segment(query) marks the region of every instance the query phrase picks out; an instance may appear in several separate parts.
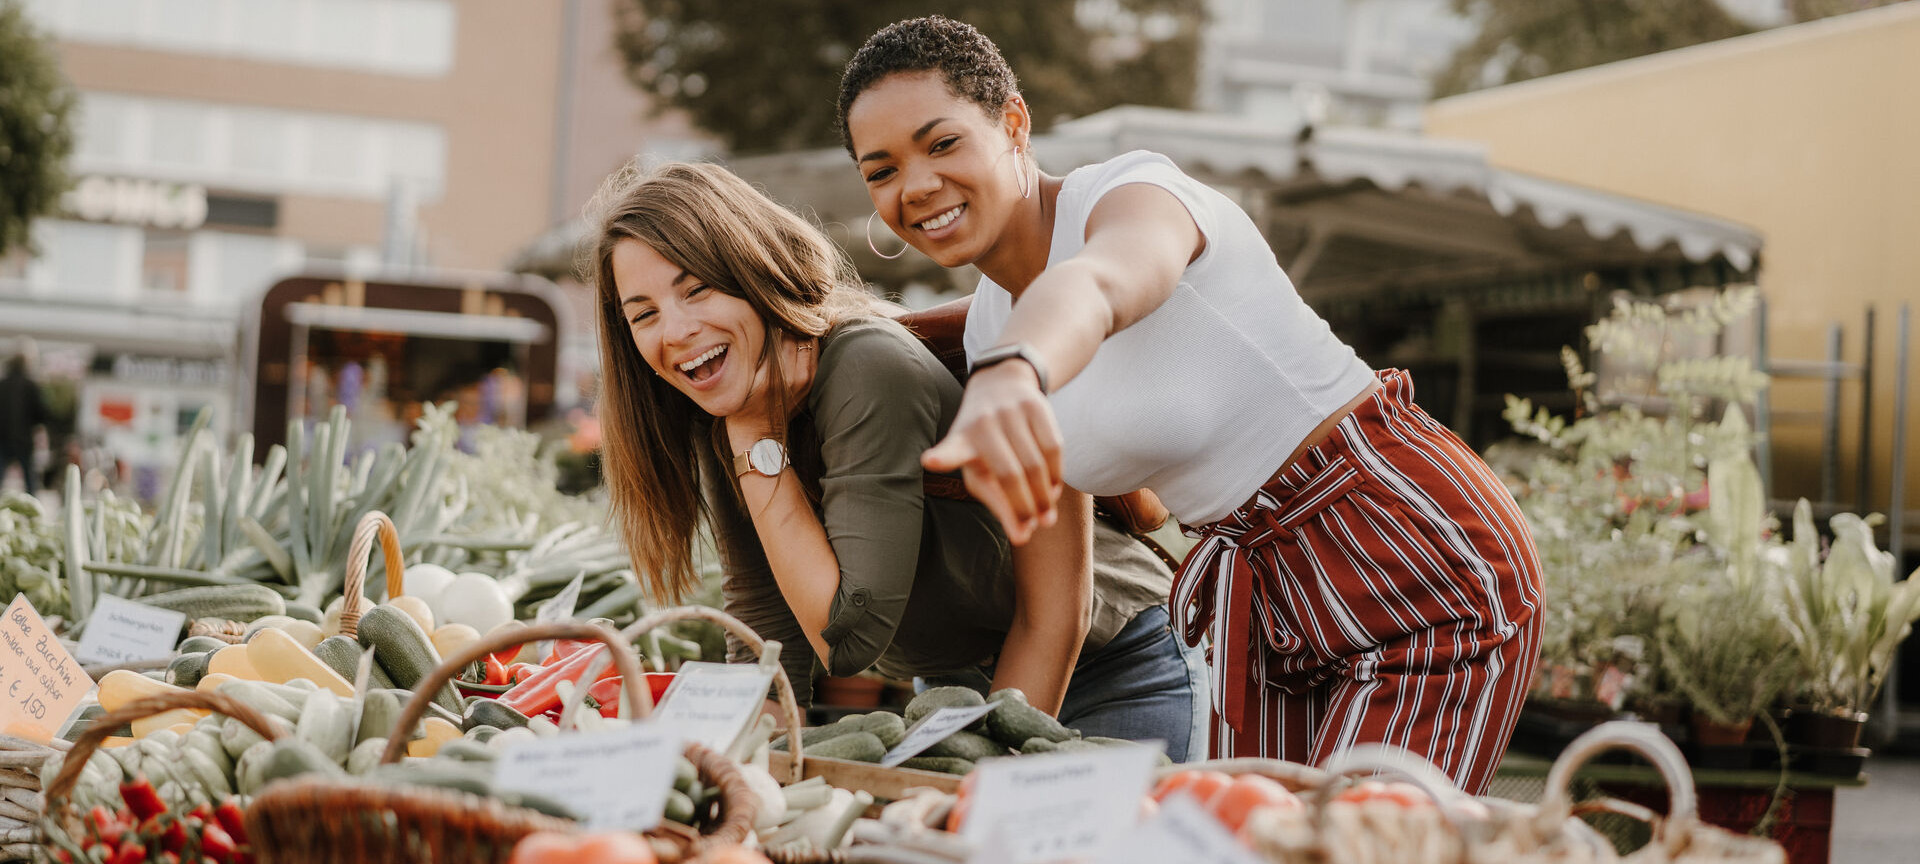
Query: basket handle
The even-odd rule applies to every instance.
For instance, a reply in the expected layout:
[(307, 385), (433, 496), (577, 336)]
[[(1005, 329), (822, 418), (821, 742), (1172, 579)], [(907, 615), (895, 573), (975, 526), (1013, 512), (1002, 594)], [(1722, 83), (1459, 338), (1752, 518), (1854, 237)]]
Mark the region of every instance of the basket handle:
[(383, 511), (373, 510), (366, 513), (357, 523), (349, 549), (340, 619), (340, 634), (350, 638), (357, 637), (357, 624), (362, 614), (366, 571), (370, 561), (371, 547), (377, 535), (385, 556), (388, 597), (399, 597), (403, 592), (405, 566), (397, 531), (391, 519)]
[[(1651, 724), (1633, 721), (1611, 721), (1599, 725), (1581, 735), (1568, 745), (1549, 770), (1538, 815), (1542, 825), (1556, 824), (1575, 812), (1575, 807), (1569, 789), (1577, 771), (1601, 752), (1619, 749), (1631, 751), (1650, 762), (1661, 776), (1669, 791), (1670, 806), (1665, 818), (1652, 818), (1653, 839), (1670, 857), (1682, 851), (1698, 822), (1697, 800), (1692, 775), (1684, 758), (1675, 745)], [(1597, 808), (1625, 815), (1652, 812), (1629, 805), (1617, 806), (1610, 800)]]
[(64, 757), (60, 771), (46, 788), (46, 813), (50, 816), (61, 809), (54, 803), (62, 801), (71, 793), (85, 765), (102, 742), (121, 726), (147, 717), (182, 708), (214, 711), (236, 719), (268, 741), (278, 740), (286, 734), (281, 724), (241, 701), (222, 694), (187, 690), (142, 698), (95, 718)]
[(436, 693), (465, 668), (491, 654), (534, 641), (568, 639), (590, 639), (599, 641), (609, 648), (616, 668), (623, 679), (622, 691), (628, 702), (629, 711), (636, 719), (648, 717), (652, 709), (652, 700), (637, 658), (619, 633), (600, 625), (569, 620), (533, 624), (493, 632), (455, 653), (419, 681), (389, 735), (387, 748), (381, 759), (381, 765), (396, 762), (404, 752), (405, 736), (419, 723)]
[[(750, 627), (723, 611), (704, 606), (682, 606), (654, 611), (644, 616), (623, 630), (622, 635), (630, 641), (656, 628), (684, 620), (704, 620), (716, 624), (740, 640), (765, 661), (768, 644)], [(787, 716), (789, 749), (791, 756), (789, 785), (804, 780), (804, 756), (800, 733), (804, 724), (791, 683), (782, 665), (773, 662), (774, 678), (784, 712)]]

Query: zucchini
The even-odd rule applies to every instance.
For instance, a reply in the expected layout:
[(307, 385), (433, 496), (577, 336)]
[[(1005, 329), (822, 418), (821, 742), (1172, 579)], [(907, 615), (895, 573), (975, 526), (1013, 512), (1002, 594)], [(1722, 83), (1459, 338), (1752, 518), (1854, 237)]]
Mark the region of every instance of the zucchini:
[[(411, 694), (400, 690), (370, 690), (366, 695), (356, 739), (360, 743), (373, 738), (388, 738), (403, 710), (404, 704)], [(408, 733), (407, 740), (412, 741), (424, 736), (423, 731), (417, 727)]]
[(355, 776), (363, 776), (380, 764), (387, 742), (387, 738), (369, 738), (358, 743), (348, 756), (345, 767), (349, 774)]
[(959, 775), (965, 775), (975, 767), (974, 761), (955, 757), (917, 756), (905, 760), (900, 767), (912, 769)]
[(500, 728), (487, 725), (478, 725), (464, 731), (463, 738), (484, 744), (488, 742), (502, 731)]
[(806, 744), (806, 755), (812, 757), (831, 758), (870, 763), (877, 763), (885, 756), (887, 749), (873, 732), (853, 731), (822, 742), (818, 745)]
[(409, 762), (381, 765), (372, 769), (364, 776), (378, 786), (411, 785), (453, 790), (481, 796), (491, 796), (493, 792), (491, 779), (492, 769), (491, 765), (462, 762), (452, 760), (418, 760)]
[[(376, 661), (397, 687), (411, 690), (442, 661), (426, 633), (407, 613), (390, 606), (382, 605), (374, 607), (363, 616), (358, 626), (358, 638), (361, 645), (375, 651)], [(433, 703), (454, 712), (456, 724), (464, 704), (450, 680), (433, 695)]]
[(180, 642), (176, 650), (180, 654), (213, 652), (232, 644), (210, 636), (191, 636)]
[(1053, 752), (1058, 749), (1056, 743), (1044, 737), (1033, 737), (1024, 742), (1017, 750), (1023, 755)]
[(575, 821), (580, 821), (584, 818), (577, 812), (563, 803), (538, 793), (517, 790), (508, 792), (503, 792), (496, 796), (503, 804), (530, 809), (548, 816)]
[(324, 692), (318, 692), (311, 695), (302, 711), (296, 726), (297, 736), (311, 744), (336, 764), (344, 762), (356, 742), (349, 703)]
[(677, 758), (673, 783), (674, 788), (691, 795), (700, 789), (700, 782), (697, 767), (689, 760), (683, 756)]
[(907, 724), (914, 724), (942, 708), (957, 707), (971, 707), (985, 704), (986, 700), (979, 692), (971, 688), (959, 686), (948, 686), (931, 688), (915, 696), (906, 707), (904, 719)]
[(513, 708), (493, 699), (476, 698), (469, 701), (461, 724), (464, 732), (480, 726), (486, 726), (502, 729), (526, 726), (529, 721), (528, 717)]
[(1023, 692), (1015, 688), (1007, 688), (994, 693), (989, 700), (1000, 704), (986, 718), (986, 732), (993, 740), (1006, 747), (1023, 746), (1030, 738), (1039, 737), (1057, 743), (1080, 737), (1080, 733), (1061, 724), (1052, 716), (1028, 703)]
[(277, 592), (260, 583), (205, 586), (173, 590), (138, 598), (142, 604), (186, 613), (189, 619), (212, 617), (247, 623), (269, 615), (284, 615), (286, 611), (285, 599)]
[(926, 748), (920, 755), (930, 757), (953, 757), (977, 762), (982, 759), (1009, 755), (1009, 750), (991, 738), (977, 733), (960, 730)]
[(324, 639), (314, 647), (313, 652), (319, 659), (348, 682), (354, 682), (363, 650), (358, 642), (353, 638), (337, 635)]
[(165, 673), (166, 682), (182, 687), (189, 688), (196, 686), (201, 677), (205, 676), (210, 658), (210, 652), (205, 653), (184, 653), (174, 658), (169, 664)]
[(309, 604), (293, 601), (286, 601), (284, 614), (295, 619), (321, 625), (324, 621), (324, 613), (319, 609)]

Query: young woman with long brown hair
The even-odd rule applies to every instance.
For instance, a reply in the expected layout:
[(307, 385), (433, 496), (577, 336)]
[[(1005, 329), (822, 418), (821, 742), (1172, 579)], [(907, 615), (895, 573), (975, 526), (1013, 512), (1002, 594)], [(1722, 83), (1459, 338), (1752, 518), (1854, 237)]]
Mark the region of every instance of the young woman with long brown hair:
[(1253, 222), (1232, 200), (1187, 176), (1165, 156), (1138, 150), (1057, 178), (1041, 173), (1030, 155), (1031, 119), (1012, 72), (991, 41), (964, 23), (933, 17), (903, 21), (876, 32), (846, 66), (838, 99), (842, 133), (878, 216), (898, 236), (943, 266), (974, 265), (984, 275), (969, 311), (965, 339), (974, 370), (950, 432), (924, 455), (929, 470), (963, 472), (968, 488), (992, 509), (1017, 544), (1061, 519), (1062, 484), (1102, 496), (1149, 488), (1201, 541), (1180, 571), (1171, 600), (1173, 617), (1189, 645), (1210, 637), (1214, 665), (1215, 751), (1317, 762), (1356, 742), (1391, 742), (1425, 754), (1471, 792), (1483, 790), (1510, 736), (1538, 650), (1539, 562), (1526, 524), (1511, 496), (1475, 453), (1413, 403), (1411, 378), (1396, 369), (1374, 373), (1303, 303)]
[(984, 506), (931, 493), (919, 455), (945, 432), (960, 402), (960, 385), (949, 371), (860, 285), (843, 256), (822, 232), (717, 165), (670, 164), (650, 172), (628, 170), (609, 181), (598, 199), (591, 269), (600, 309), (604, 462), (615, 516), (655, 599), (676, 601), (697, 587), (692, 548), (700, 521), (710, 523), (724, 563), (724, 606), (765, 637), (782, 640), (784, 664), (804, 700), (817, 659), (834, 676), (867, 670), (991, 689), (1019, 687), (1033, 703), (1089, 735), (1165, 740), (1174, 759), (1184, 759), (1204, 716), (1204, 671), (1169, 633), (1162, 603), (1172, 575), (1143, 545), (1093, 519), (1085, 502), (1016, 551)]

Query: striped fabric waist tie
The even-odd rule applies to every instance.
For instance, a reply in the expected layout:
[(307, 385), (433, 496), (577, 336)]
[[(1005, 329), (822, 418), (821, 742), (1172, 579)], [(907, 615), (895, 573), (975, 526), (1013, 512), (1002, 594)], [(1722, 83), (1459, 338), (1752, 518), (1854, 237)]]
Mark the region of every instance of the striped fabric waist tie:
[[(1263, 682), (1257, 679), (1250, 666), (1251, 652), (1258, 647), (1254, 641), (1253, 616), (1257, 594), (1260, 604), (1275, 612), (1284, 601), (1271, 578), (1264, 578), (1254, 559), (1258, 550), (1269, 544), (1294, 542), (1297, 529), (1330, 503), (1361, 482), (1361, 475), (1339, 454), (1301, 483), (1288, 478), (1302, 476), (1297, 465), (1282, 469), (1247, 504), (1222, 519), (1198, 527), (1181, 525), (1187, 536), (1199, 539), (1176, 574), (1170, 606), (1175, 630), (1193, 647), (1211, 630), (1214, 665), (1212, 702), (1215, 712), (1241, 734), (1249, 728), (1248, 705), (1256, 704)], [(1278, 649), (1271, 627), (1261, 628), (1269, 645)], [(1312, 458), (1311, 450), (1297, 463)]]

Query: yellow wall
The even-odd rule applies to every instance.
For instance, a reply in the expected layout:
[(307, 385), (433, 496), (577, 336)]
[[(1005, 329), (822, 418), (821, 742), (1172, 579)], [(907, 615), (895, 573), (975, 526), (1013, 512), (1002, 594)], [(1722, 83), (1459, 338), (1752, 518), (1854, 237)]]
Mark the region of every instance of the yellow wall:
[[(1811, 23), (1442, 100), (1426, 113), (1430, 136), (1484, 141), (1494, 164), (1727, 218), (1757, 228), (1764, 236), (1760, 283), (1770, 308), (1769, 338), (1773, 357), (1823, 359), (1829, 321), (1845, 326), (1844, 359), (1860, 361), (1864, 311), (1870, 303), (1877, 311), (1872, 509), (1887, 507), (1893, 406), (1896, 314), (1903, 301), (1920, 317), (1920, 1)], [(1818, 495), (1819, 424), (1785, 414), (1820, 410), (1825, 392), (1819, 382), (1778, 381), (1774, 388), (1776, 497)], [(1910, 348), (1907, 509), (1920, 506), (1920, 351)], [(1840, 499), (1853, 501), (1859, 390), (1844, 384)]]

